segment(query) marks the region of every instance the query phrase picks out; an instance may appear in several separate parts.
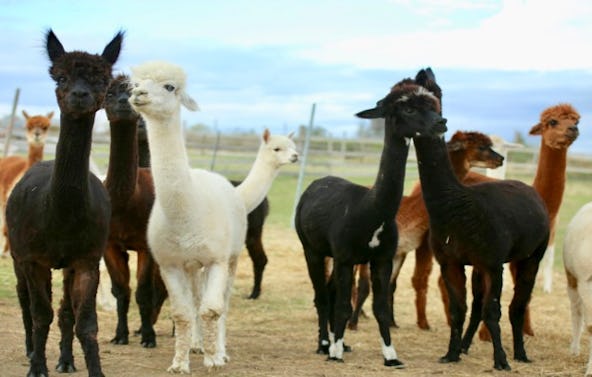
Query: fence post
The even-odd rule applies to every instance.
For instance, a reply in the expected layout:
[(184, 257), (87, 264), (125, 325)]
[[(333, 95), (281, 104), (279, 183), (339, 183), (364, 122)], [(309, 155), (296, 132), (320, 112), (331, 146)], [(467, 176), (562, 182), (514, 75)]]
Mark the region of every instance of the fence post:
[(292, 215), (292, 220), (291, 222), (293, 230), (295, 227), (295, 221), (296, 208), (301, 194), (304, 175), (305, 168), (306, 166), (311, 134), (314, 123), (314, 119), (316, 108), (316, 103), (313, 103), (312, 106), (309, 123), (306, 130), (305, 141), (302, 153), (302, 158), (300, 162), (300, 167), (297, 184)]
[(12, 110), (9, 124), (6, 130), (5, 139), (5, 143), (4, 147), (3, 156), (5, 157), (7, 156), (9, 151), (12, 134), (13, 127), (14, 127), (16, 108), (18, 103), (20, 92), (20, 88), (17, 88), (15, 94), (13, 102)]

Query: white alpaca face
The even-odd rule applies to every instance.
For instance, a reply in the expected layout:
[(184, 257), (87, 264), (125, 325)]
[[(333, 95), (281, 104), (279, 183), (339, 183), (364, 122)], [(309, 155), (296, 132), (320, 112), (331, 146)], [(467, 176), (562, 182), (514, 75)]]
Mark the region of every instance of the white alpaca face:
[(269, 153), (275, 160), (275, 164), (279, 166), (291, 163), (295, 163), (298, 159), (299, 154), (298, 153), (295, 144), (291, 138), (292, 135), (286, 136), (276, 135), (278, 136), (271, 136), (267, 130), (263, 136), (264, 138), (265, 146)]
[(155, 116), (167, 116), (179, 111), (181, 102), (177, 86), (173, 81), (158, 82), (148, 78), (143, 80), (132, 80), (132, 94), (129, 100), (135, 110), (143, 114)]

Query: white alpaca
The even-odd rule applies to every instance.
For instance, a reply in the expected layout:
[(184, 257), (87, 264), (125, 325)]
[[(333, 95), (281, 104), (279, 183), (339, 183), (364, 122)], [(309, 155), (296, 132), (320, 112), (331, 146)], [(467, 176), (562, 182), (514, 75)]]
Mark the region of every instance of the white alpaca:
[(224, 365), (228, 359), (225, 348), (225, 320), (238, 257), (245, 239), (247, 208), (254, 208), (265, 196), (280, 165), (294, 161), (298, 158), (293, 141), (286, 137), (275, 137), (273, 147), (269, 132), (264, 133), (262, 150), (265, 157), (258, 156), (257, 161), (243, 184), (235, 189), (229, 181), (220, 175), (204, 170), (190, 168), (181, 128), (180, 104), (191, 110), (197, 110), (197, 104), (185, 91), (186, 79), (184, 71), (180, 67), (164, 62), (148, 62), (132, 69), (131, 79), (133, 87), (130, 101), (146, 122), (151, 151), (152, 171), (155, 189), (155, 200), (149, 222), (147, 238), (154, 257), (158, 264), (169, 294), (176, 336), (174, 357), (168, 372), (189, 373), (189, 353), (191, 345), (192, 327), (199, 315), (203, 337), (204, 365), (209, 368)]
[(572, 340), (570, 349), (572, 354), (578, 355), (580, 351), (580, 341), (584, 325), (588, 333), (590, 345), (589, 357), (585, 376), (592, 376), (592, 250), (592, 201), (583, 206), (576, 214), (568, 225), (564, 241), (563, 259), (567, 278), (567, 286), (568, 294), (571, 304), (572, 332)]

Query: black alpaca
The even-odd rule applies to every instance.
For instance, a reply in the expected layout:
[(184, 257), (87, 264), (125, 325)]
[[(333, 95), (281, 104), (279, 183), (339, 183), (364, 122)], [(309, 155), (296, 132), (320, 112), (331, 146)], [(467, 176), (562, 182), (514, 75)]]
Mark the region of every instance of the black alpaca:
[(158, 272), (158, 268), (151, 255), (146, 238), (146, 232), (149, 215), (154, 201), (154, 188), (150, 168), (138, 167), (139, 156), (146, 157), (147, 152), (139, 153), (142, 148), (139, 143), (140, 138), (138, 125), (142, 119), (132, 108), (128, 101), (131, 93), (127, 76), (119, 75), (112, 80), (105, 97), (104, 106), (110, 125), (111, 138), (109, 163), (105, 184), (111, 198), (112, 212), (108, 245), (104, 257), (112, 282), (112, 292), (117, 301), (118, 322), (115, 336), (110, 342), (117, 344), (128, 344), (129, 334), (127, 319), (131, 294), (129, 282), (130, 278), (128, 249), (137, 251), (137, 280), (136, 299), (140, 311), (141, 323), (140, 332), (142, 346), (149, 348), (156, 347), (156, 338), (153, 325), (166, 295), (166, 290)]
[[(351, 297), (353, 265), (370, 262), (373, 296), (373, 312), (378, 322), (382, 343), (382, 351), (386, 366), (402, 367), (391, 340), (389, 325), (390, 317), (387, 300), (389, 281), (392, 270), (392, 259), (397, 245), (398, 235), (394, 219), (402, 196), (406, 161), (411, 137), (419, 133), (435, 134), (440, 135), (446, 131), (445, 120), (439, 114), (439, 102), (434, 94), (417, 85), (410, 79), (405, 79), (393, 87), (390, 94), (380, 103), (384, 106), (376, 110), (368, 110), (358, 114), (361, 118), (386, 117), (384, 144), (378, 175), (372, 189), (335, 177), (327, 177), (316, 180), (306, 189), (298, 203), (295, 220), (296, 230), (303, 246), (309, 274), (315, 293), (314, 301), (318, 316), (318, 353), (328, 353), (330, 359), (342, 361), (344, 348), (343, 341), (346, 323), (352, 314)], [(333, 271), (328, 283), (325, 278), (325, 257), (333, 257)], [(328, 325), (332, 334), (330, 339)]]
[[(514, 359), (525, 362), (529, 361), (524, 348), (522, 332), (525, 308), (529, 302), (539, 263), (545, 251), (549, 234), (549, 221), (546, 208), (538, 193), (531, 187), (519, 181), (506, 181), (486, 182), (468, 186), (462, 185), (453, 173), (444, 139), (426, 134), (413, 136), (414, 138), (423, 196), (430, 219), (430, 245), (440, 266), (450, 300), (451, 331), (448, 351), (440, 362), (454, 362), (460, 360), (460, 353), (468, 351), (479, 321), (483, 319), (492, 336), (494, 352), (494, 369), (511, 370), (501, 343), (499, 322), (503, 264), (510, 261), (516, 264), (518, 271), (514, 294), (510, 308), (510, 316), (514, 341)], [(470, 322), (465, 335), (460, 339), (467, 310), (464, 265), (473, 265), (472, 288), (474, 297)], [(417, 82), (430, 90), (438, 87), (430, 69), (418, 72)]]
[(56, 96), (61, 112), (60, 133), (56, 149), (55, 161), (40, 162), (32, 167), (15, 187), (8, 201), (6, 213), (9, 237), (17, 282), (17, 289), (26, 334), (26, 352), (30, 359), (29, 377), (48, 376), (45, 349), (50, 325), (53, 319), (51, 300), (51, 269), (63, 269), (63, 296), (58, 313), (61, 336), (59, 361), (56, 368), (58, 372), (75, 372), (72, 345), (75, 331), (83, 349), (89, 376), (102, 376), (97, 339), (97, 319), (95, 299), (99, 280), (99, 262), (106, 246), (111, 211), (108, 194), (98, 178), (88, 171), (95, 112), (100, 108), (111, 77), (111, 70), (119, 55), (124, 33), (118, 33), (99, 56), (80, 51), (66, 52), (54, 33), (50, 29), (46, 35), (47, 52), (52, 65), (48, 71), (57, 85)]

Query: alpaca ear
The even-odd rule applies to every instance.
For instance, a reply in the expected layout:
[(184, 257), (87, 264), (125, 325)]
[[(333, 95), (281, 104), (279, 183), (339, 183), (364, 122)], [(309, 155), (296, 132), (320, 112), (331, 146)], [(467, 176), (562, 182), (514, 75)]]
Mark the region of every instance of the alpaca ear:
[(377, 107), (359, 112), (355, 115), (359, 117), (359, 118), (368, 119), (384, 118), (385, 116), (384, 107), (380, 106), (377, 106)]
[(186, 92), (182, 91), (180, 95), (180, 100), (182, 105), (183, 104), (188, 110), (192, 111), (196, 111), (200, 109), (198, 105)]
[(290, 132), (287, 136), (288, 138), (293, 140), (295, 133), (293, 130), (292, 132)]
[(52, 111), (50, 112), (45, 116), (50, 120), (51, 120), (52, 116), (53, 118), (54, 112)]
[(61, 43), (51, 29), (49, 29), (46, 35), (46, 48), (49, 58), (53, 62), (60, 57), (66, 53)]
[(271, 135), (270, 136), (270, 132), (269, 129), (266, 128), (263, 133), (262, 137), (264, 142), (267, 143), (269, 142), (269, 139)]
[(529, 132), (530, 135), (538, 135), (542, 134), (543, 130), (543, 124), (541, 123), (537, 123), (539, 124), (534, 125)]
[(116, 62), (120, 53), (123, 40), (124, 32), (120, 30), (113, 39), (106, 46), (103, 51), (101, 57), (112, 65)]
[(448, 151), (456, 151), (463, 150), (464, 148), (464, 143), (460, 141), (450, 141), (447, 143), (447, 147)]
[(22, 115), (23, 113), (24, 118), (28, 120), (30, 117), (28, 113), (24, 110), (22, 110)]

